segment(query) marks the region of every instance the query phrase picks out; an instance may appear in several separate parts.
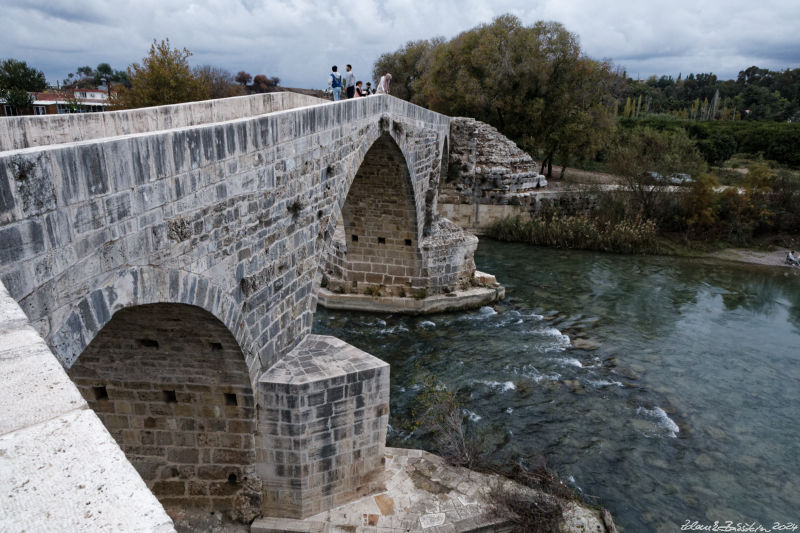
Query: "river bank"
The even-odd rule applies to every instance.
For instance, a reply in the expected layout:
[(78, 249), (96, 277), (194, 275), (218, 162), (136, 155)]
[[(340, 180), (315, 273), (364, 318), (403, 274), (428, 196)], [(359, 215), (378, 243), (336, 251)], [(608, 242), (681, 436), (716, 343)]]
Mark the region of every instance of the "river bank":
[(776, 267), (791, 270), (795, 272), (800, 272), (800, 268), (786, 264), (786, 258), (787, 254), (790, 250), (787, 248), (780, 248), (770, 251), (765, 251), (742, 248), (730, 248), (698, 256), (696, 257), (737, 263), (741, 263), (769, 267)]

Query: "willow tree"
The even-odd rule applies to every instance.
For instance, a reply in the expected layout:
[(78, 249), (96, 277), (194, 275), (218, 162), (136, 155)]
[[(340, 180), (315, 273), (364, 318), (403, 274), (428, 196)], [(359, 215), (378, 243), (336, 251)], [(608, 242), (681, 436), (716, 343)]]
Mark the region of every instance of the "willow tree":
[(154, 39), (149, 54), (143, 59), (141, 64), (135, 63), (128, 67), (128, 76), (131, 86), (118, 94), (117, 106), (123, 108), (134, 108), (190, 102), (209, 98), (208, 89), (201, 79), (194, 74), (187, 60), (192, 54), (186, 49), (172, 49), (168, 39), (157, 43)]
[(583, 56), (576, 36), (557, 23), (541, 21), (526, 27), (516, 16), (504, 15), (463, 33), (450, 40), (410, 43), (392, 54), (385, 54), (378, 63), (383, 67), (397, 66), (398, 72), (393, 72), (393, 85), (409, 86), (412, 101), (448, 115), (466, 115), (492, 124), (532, 154), (540, 154), (550, 176), (554, 156), (563, 159), (592, 156), (609, 141), (614, 124), (615, 77), (608, 64), (596, 62)]

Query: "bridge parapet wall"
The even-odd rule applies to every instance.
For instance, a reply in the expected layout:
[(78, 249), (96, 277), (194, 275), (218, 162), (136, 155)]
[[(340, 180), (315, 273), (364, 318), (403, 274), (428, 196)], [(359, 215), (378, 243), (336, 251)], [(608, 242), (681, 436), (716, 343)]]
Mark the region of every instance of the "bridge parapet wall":
[[(218, 318), (232, 330), (248, 359), (252, 382), (310, 331), (319, 277), (317, 267), (324, 244), (330, 239), (350, 184), (368, 149), (387, 130), (403, 152), (411, 169), (436, 147), (416, 142), (415, 132), (432, 130), (445, 137), (450, 119), (384, 95), (360, 100), (303, 108), (224, 123), (103, 139), (92, 143), (73, 143), (0, 154), (0, 277), (39, 330), (52, 344), (63, 363), (69, 366), (109, 318), (101, 297), (89, 298), (89, 289), (107, 287), (126, 270), (151, 265), (166, 282), (155, 291), (167, 302), (178, 302), (167, 279), (186, 272), (221, 291), (236, 309)], [(429, 176), (411, 176), (418, 221), (424, 218), (425, 183)]]
[(227, 121), (324, 103), (321, 99), (293, 92), (279, 92), (145, 108), (99, 113), (93, 113), (8, 117), (0, 118), (0, 152), (133, 134), (146, 133)]

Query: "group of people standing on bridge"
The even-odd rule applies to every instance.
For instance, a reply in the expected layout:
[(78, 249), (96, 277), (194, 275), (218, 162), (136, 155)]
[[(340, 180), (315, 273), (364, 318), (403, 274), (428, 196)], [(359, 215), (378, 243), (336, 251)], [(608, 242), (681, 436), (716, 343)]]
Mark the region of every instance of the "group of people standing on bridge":
[(367, 81), (364, 87), (362, 81), (356, 81), (351, 65), (347, 64), (345, 73), (339, 73), (336, 65), (332, 66), (328, 81), (328, 85), (332, 91), (334, 101), (339, 101), (344, 91), (344, 98), (348, 99), (368, 96), (374, 94), (389, 94), (389, 88), (392, 75), (387, 73), (381, 77), (376, 88), (372, 88), (371, 82)]

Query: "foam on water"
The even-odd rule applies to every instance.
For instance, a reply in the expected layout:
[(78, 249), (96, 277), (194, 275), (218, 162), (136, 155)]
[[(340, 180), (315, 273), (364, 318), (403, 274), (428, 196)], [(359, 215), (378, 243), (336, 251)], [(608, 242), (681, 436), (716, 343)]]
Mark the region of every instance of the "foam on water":
[(383, 335), (401, 334), (410, 331), (405, 326), (401, 325), (393, 326), (379, 330), (379, 333)]
[(479, 314), (489, 316), (498, 314), (496, 310), (495, 311), (492, 307), (486, 306), (482, 306), (478, 311)]
[(597, 388), (601, 388), (611, 386), (624, 387), (623, 383), (617, 381), (599, 380), (595, 380), (587, 379), (586, 382), (591, 385)]
[(539, 383), (543, 381), (558, 381), (562, 376), (558, 373), (543, 373), (539, 371), (532, 365), (525, 365), (520, 369), (514, 368), (510, 370), (516, 374), (532, 380), (536, 383)]
[(436, 325), (433, 321), (426, 320), (419, 323), (419, 327), (421, 327), (427, 329), (431, 329), (436, 327)]
[(540, 330), (536, 330), (533, 332), (543, 336), (551, 337), (555, 338), (560, 345), (568, 346), (572, 343), (569, 336), (564, 334), (556, 328), (552, 327), (548, 327)]
[(636, 414), (652, 420), (661, 428), (669, 432), (669, 436), (675, 438), (680, 430), (678, 425), (671, 419), (663, 409), (657, 406), (652, 409), (648, 409), (641, 406), (637, 408)]
[(577, 359), (565, 357), (566, 358), (559, 358), (554, 361), (564, 366), (571, 366), (579, 368), (583, 368), (584, 365)]
[(476, 380), (475, 383), (481, 383), (489, 387), (494, 389), (498, 389), (503, 392), (511, 391), (512, 390), (516, 390), (516, 387), (514, 383), (510, 381), (500, 382), (496, 381), (480, 380)]
[(476, 413), (468, 409), (464, 409), (464, 413), (468, 416), (469, 420), (475, 423), (479, 421), (483, 418), (482, 417)]

